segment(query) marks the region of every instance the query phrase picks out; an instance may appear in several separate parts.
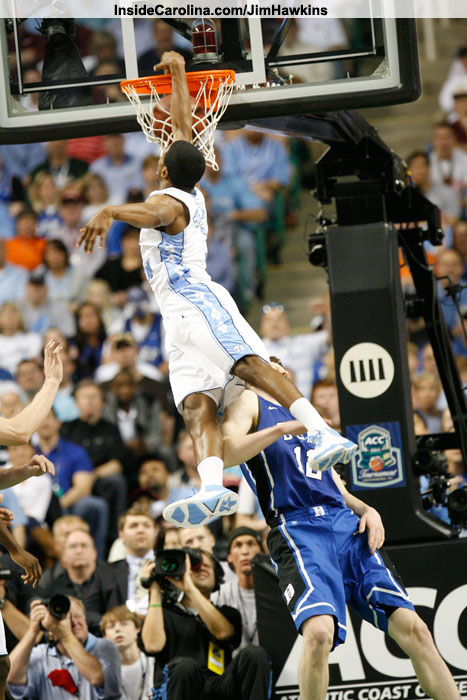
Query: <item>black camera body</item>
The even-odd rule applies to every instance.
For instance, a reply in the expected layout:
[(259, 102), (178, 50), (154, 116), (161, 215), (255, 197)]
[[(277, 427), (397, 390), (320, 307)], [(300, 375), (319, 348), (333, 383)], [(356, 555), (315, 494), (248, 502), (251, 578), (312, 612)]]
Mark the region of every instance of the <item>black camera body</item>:
[(186, 572), (186, 554), (189, 554), (191, 566), (196, 569), (202, 562), (202, 556), (199, 551), (189, 548), (182, 549), (164, 549), (155, 551), (155, 567), (150, 577), (141, 579), (141, 584), (144, 588), (149, 589), (155, 580), (163, 589), (167, 588), (168, 583), (166, 576), (180, 580)]
[[(85, 84), (88, 79), (88, 75), (80, 54), (74, 41), (77, 29), (75, 18), (45, 18), (40, 21), (39, 31), (45, 40), (44, 60), (42, 70), (42, 80), (45, 84), (50, 83), (50, 89), (41, 91), (38, 106), (39, 110), (59, 109), (89, 105), (93, 104), (91, 87)], [(58, 87), (61, 83), (68, 86)]]
[[(155, 549), (155, 566), (151, 577), (141, 579), (141, 584), (144, 588), (149, 589), (154, 581), (159, 584), (164, 595), (164, 602), (173, 602), (173, 599), (179, 596), (179, 592), (168, 579), (168, 577), (180, 580), (183, 576), (186, 570), (186, 554), (189, 555), (192, 569), (197, 569), (202, 563), (202, 550), (186, 547), (179, 549)], [(222, 567), (218, 560), (213, 556), (209, 555), (213, 561), (215, 576), (215, 584), (213, 592), (218, 591), (224, 580), (224, 572)]]
[(72, 40), (74, 40), (76, 33), (76, 24), (74, 19), (46, 18), (41, 20), (39, 27), (40, 33), (53, 49), (60, 50), (64, 48), (68, 37)]
[(447, 504), (449, 515), (453, 524), (457, 526), (465, 527), (467, 524), (467, 486), (463, 486), (458, 488), (449, 494), (447, 498)]
[(70, 600), (68, 596), (58, 593), (53, 595), (48, 599), (43, 599), (42, 602), (47, 608), (51, 616), (55, 619), (59, 621), (65, 619), (70, 609)]
[(413, 457), (413, 464), (415, 475), (426, 475), (429, 479), (428, 488), (422, 492), (422, 505), (428, 511), (433, 505), (439, 505), (447, 507), (449, 517), (452, 525), (456, 528), (464, 527), (467, 523), (467, 486), (462, 486), (449, 493), (450, 481), (455, 474), (448, 473), (448, 465), (446, 457), (441, 453), (427, 449), (419, 449)]

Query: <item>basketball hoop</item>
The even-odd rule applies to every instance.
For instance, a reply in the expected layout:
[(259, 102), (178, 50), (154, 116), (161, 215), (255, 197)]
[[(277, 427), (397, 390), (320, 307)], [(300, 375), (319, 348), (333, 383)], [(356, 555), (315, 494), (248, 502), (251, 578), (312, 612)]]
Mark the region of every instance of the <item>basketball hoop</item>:
[[(214, 150), (214, 132), (227, 107), (234, 86), (235, 74), (233, 70), (189, 71), (186, 75), (192, 103), (192, 124), (193, 144), (201, 150), (208, 165), (218, 171)], [(164, 153), (173, 141), (172, 127), (170, 121), (170, 105), (166, 104), (165, 98), (172, 94), (172, 76), (168, 74), (121, 81), (120, 88), (135, 108), (137, 120), (146, 136), (147, 140), (158, 144)]]

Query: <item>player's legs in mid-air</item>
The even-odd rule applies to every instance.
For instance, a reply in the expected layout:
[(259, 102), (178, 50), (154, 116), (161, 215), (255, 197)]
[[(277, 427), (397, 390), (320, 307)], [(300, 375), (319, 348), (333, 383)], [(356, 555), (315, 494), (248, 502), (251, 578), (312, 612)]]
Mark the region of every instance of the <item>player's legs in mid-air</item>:
[(174, 297), (164, 321), (168, 342), (170, 379), (176, 405), (183, 406), (183, 414), (188, 431), (192, 437), (201, 481), (201, 488), (198, 494), (166, 506), (163, 518), (174, 524), (195, 527), (218, 515), (228, 515), (236, 511), (238, 504), (237, 495), (222, 487), (223, 473), (223, 443), (218, 421), (217, 406), (222, 388), (231, 374), (240, 379), (233, 381), (243, 387), (243, 381), (266, 392), (290, 411), (306, 428), (314, 457), (312, 467), (321, 470), (328, 469), (338, 462), (347, 462), (358, 446), (330, 429), (308, 400), (304, 398), (290, 381), (272, 368), (268, 361), (268, 355), (263, 343), (239, 312), (236, 304), (224, 288), (211, 282), (194, 284)]
[[(222, 486), (223, 472), (223, 442), (217, 415), (218, 405), (209, 395), (195, 392), (185, 398), (183, 404), (183, 413), (185, 422), (192, 439), (201, 481), (201, 490), (189, 498), (169, 504), (164, 510), (164, 518), (173, 524), (196, 527), (206, 522), (213, 517), (232, 514), (238, 509), (238, 495)], [(310, 442), (314, 447), (316, 454), (313, 464), (314, 468), (321, 470), (328, 469), (338, 462), (347, 462), (356, 449), (356, 445), (330, 429), (314, 408), (285, 376), (281, 375), (259, 356), (248, 355), (237, 362), (233, 370), (234, 374), (244, 381), (271, 395), (305, 425), (308, 431)]]
[(348, 463), (352, 455), (357, 449), (357, 445), (330, 428), (312, 405), (285, 376), (279, 373), (269, 365), (256, 356), (246, 356), (236, 363), (232, 372), (246, 383), (270, 395), (279, 403), (290, 411), (292, 415), (304, 425), (308, 432), (308, 437), (314, 448), (311, 466), (320, 471), (328, 469), (340, 462)]
[(188, 431), (192, 439), (195, 457), (201, 481), (201, 489), (191, 497), (183, 499), (167, 505), (163, 512), (164, 518), (172, 524), (187, 527), (197, 527), (206, 523), (214, 517), (233, 514), (237, 510), (239, 497), (237, 493), (223, 487), (223, 440), (217, 418), (218, 407), (216, 401), (208, 395), (203, 393), (193, 393), (186, 397), (183, 403), (183, 416)]

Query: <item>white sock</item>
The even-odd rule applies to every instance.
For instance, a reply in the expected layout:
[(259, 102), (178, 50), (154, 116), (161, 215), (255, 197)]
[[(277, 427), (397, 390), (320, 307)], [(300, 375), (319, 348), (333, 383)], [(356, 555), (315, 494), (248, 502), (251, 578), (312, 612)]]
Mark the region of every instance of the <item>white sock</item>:
[(222, 486), (223, 480), (223, 474), (224, 464), (221, 458), (215, 456), (211, 456), (204, 459), (197, 467), (201, 480), (201, 490), (207, 486)]
[(300, 398), (295, 400), (291, 405), (289, 409), (290, 413), (306, 427), (309, 432), (316, 430), (322, 430), (329, 427), (309, 401), (304, 397)]

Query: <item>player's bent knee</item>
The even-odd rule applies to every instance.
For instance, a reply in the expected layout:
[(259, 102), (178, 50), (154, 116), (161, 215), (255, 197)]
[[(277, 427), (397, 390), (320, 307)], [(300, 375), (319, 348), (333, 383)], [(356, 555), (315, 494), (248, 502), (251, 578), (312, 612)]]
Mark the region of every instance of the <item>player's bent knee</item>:
[(304, 646), (316, 652), (329, 653), (332, 647), (334, 638), (334, 622), (332, 618), (318, 616), (305, 621), (302, 627), (302, 631)]
[(412, 642), (418, 645), (432, 644), (433, 642), (432, 636), (428, 627), (422, 619), (417, 615), (414, 620), (412, 628), (411, 633)]
[(400, 611), (399, 617), (390, 618), (390, 626), (391, 624), (391, 618), (394, 626), (392, 631), (390, 630), (391, 635), (404, 649), (407, 653), (411, 653), (422, 646), (433, 645), (433, 641), (432, 636), (427, 626), (417, 613), (403, 609), (399, 609), (394, 615)]
[(216, 415), (217, 411), (217, 407), (215, 403), (209, 396), (197, 393), (187, 395), (183, 403), (183, 416), (188, 429), (190, 433), (199, 426), (204, 426), (211, 421), (217, 424)]

